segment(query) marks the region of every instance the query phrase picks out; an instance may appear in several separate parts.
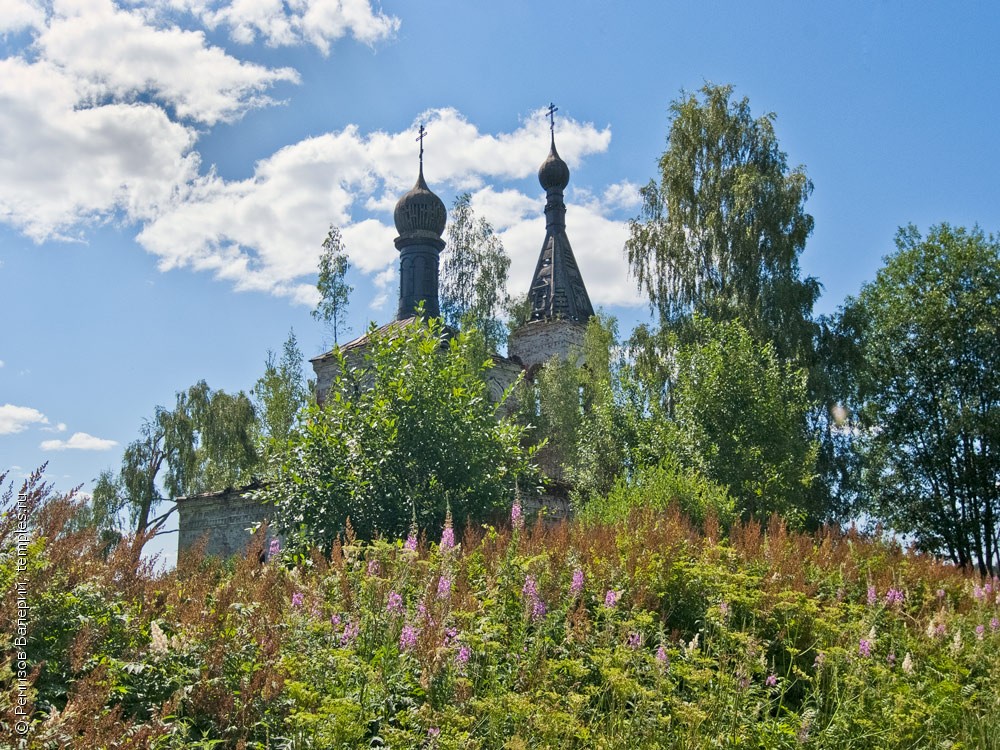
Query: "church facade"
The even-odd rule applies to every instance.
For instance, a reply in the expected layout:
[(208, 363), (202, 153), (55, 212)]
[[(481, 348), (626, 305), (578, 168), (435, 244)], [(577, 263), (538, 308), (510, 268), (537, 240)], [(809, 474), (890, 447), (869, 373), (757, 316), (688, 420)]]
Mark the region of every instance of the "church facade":
[[(528, 291), (530, 318), (509, 337), (507, 357), (495, 355), (486, 380), (495, 401), (523, 373), (530, 378), (553, 356), (566, 357), (572, 349), (582, 347), (586, 326), (594, 311), (566, 231), (566, 207), (563, 195), (569, 181), (569, 169), (556, 150), (553, 127), (550, 152), (538, 170), (539, 181), (546, 193), (546, 232)], [(415, 186), (398, 201), (394, 211), (394, 222), (398, 235), (394, 241), (400, 256), (399, 302), (395, 318), (380, 329), (386, 333), (413, 320), (420, 304), (428, 317), (439, 317), (439, 270), (447, 213), (443, 201), (429, 189), (423, 174), (423, 149), (421, 140), (420, 168)], [(178, 545), (180, 555), (197, 544), (203, 544), (205, 554), (227, 556), (244, 552), (248, 539), (247, 529), (266, 520), (268, 508), (251, 498), (250, 488), (209, 493), (177, 499), (180, 522)], [(316, 399), (322, 405), (339, 372), (337, 349), (310, 360), (316, 377)], [(349, 365), (362, 362), (367, 343), (366, 334), (338, 348)], [(564, 497), (547, 497), (549, 504), (567, 506)]]

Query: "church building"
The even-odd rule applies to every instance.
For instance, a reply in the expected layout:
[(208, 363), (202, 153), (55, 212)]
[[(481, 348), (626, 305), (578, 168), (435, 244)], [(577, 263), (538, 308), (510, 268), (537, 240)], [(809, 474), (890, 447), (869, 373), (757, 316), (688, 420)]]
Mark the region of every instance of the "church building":
[[(528, 321), (510, 334), (507, 357), (496, 354), (486, 379), (495, 401), (524, 372), (529, 379), (553, 356), (566, 357), (572, 349), (582, 347), (587, 324), (594, 311), (566, 231), (566, 207), (563, 195), (570, 179), (569, 168), (555, 149), (554, 120), (550, 121), (551, 149), (538, 171), (539, 182), (546, 193), (546, 232), (528, 292), (530, 315)], [(439, 261), (446, 244), (442, 238), (447, 220), (445, 204), (429, 189), (423, 174), (423, 128), (421, 128), (420, 166), (415, 186), (395, 204), (394, 221), (398, 235), (394, 241), (400, 256), (399, 302), (395, 318), (379, 330), (389, 332), (412, 321), (420, 304), (428, 317), (439, 317)], [(177, 499), (180, 519), (179, 553), (204, 540), (206, 554), (224, 556), (242, 553), (248, 540), (246, 529), (266, 519), (268, 509), (247, 495), (248, 488), (208, 493)], [(338, 363), (335, 349), (310, 360), (316, 376), (316, 399), (322, 405), (338, 373)], [(366, 334), (339, 347), (348, 364), (362, 360), (368, 338)], [(556, 109), (550, 106), (550, 119)]]

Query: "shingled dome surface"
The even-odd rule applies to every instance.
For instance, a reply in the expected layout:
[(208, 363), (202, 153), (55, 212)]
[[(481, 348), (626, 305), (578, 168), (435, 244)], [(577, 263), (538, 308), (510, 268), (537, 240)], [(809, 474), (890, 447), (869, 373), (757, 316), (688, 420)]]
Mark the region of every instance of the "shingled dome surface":
[(427, 187), (421, 167), (417, 182), (414, 187), (397, 202), (394, 212), (394, 223), (400, 236), (429, 233), (439, 237), (443, 234), (446, 222), (446, 209), (442, 200)]

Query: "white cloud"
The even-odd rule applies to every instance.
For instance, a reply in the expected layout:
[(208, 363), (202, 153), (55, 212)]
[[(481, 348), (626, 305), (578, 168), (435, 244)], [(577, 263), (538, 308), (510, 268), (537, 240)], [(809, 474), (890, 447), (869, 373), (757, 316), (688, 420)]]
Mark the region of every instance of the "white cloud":
[(44, 24), (45, 14), (39, 4), (30, 0), (6, 0), (0, 10), (0, 35), (20, 31), (26, 28), (39, 28)]
[(0, 60), (0, 196), (0, 221), (14, 226), (36, 241), (80, 232), (80, 225), (122, 214), (132, 222), (151, 218), (156, 210), (197, 178), (200, 158), (193, 150), (197, 135), (192, 123), (210, 124), (239, 117), (245, 110), (270, 102), (263, 92), (279, 81), (297, 81), (297, 73), (287, 68), (271, 69), (241, 61), (206, 43), (203, 32), (153, 26), (144, 10), (124, 11), (107, 0), (55, 0), (35, 32), (32, 48)]
[(40, 445), (40, 450), (51, 451), (74, 450), (95, 451), (101, 451), (108, 450), (117, 445), (117, 441), (95, 437), (83, 432), (76, 432), (67, 440), (56, 439), (43, 441)]
[[(375, 132), (364, 136), (353, 126), (297, 142), (258, 162), (251, 178), (229, 182), (212, 173), (199, 179), (166, 210), (146, 225), (137, 237), (141, 245), (159, 257), (161, 270), (185, 267), (214, 273), (218, 278), (232, 282), (237, 290), (265, 291), (314, 305), (315, 289), (299, 280), (314, 273), (322, 239), (329, 224), (340, 225), (352, 264), (363, 273), (376, 274), (395, 264), (397, 255), (392, 240), (396, 233), (389, 216), (396, 201), (415, 180), (413, 130), (419, 122), (427, 122), (429, 134), (424, 172), (436, 191), (463, 190), (490, 180), (519, 179), (533, 174), (548, 151), (548, 130), (538, 112), (511, 133), (483, 134), (453, 108), (427, 111), (415, 120), (414, 128), (395, 133)], [(588, 155), (607, 150), (611, 131), (564, 118), (560, 123), (559, 152), (572, 166)], [(477, 192), (477, 205), (497, 207), (497, 216), (487, 216), (499, 228), (520, 220), (531, 209), (542, 211), (538, 200), (514, 191), (492, 192)]]
[(8, 403), (0, 407), (0, 435), (20, 433), (33, 424), (48, 424), (48, 419), (44, 414), (33, 408), (13, 405)]
[(0, 369), (1, 369), (5, 366), (5, 362), (2, 360), (0, 360)]

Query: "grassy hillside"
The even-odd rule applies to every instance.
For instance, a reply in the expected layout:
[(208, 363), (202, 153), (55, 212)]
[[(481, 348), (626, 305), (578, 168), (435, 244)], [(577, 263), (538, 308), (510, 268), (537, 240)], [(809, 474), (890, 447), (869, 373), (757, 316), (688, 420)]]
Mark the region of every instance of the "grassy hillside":
[[(1000, 592), (995, 581), (984, 581), (881, 540), (829, 531), (813, 536), (788, 533), (776, 519), (769, 527), (739, 526), (725, 538), (718, 528), (694, 529), (676, 513), (641, 513), (618, 525), (563, 524), (515, 531), (472, 530), (450, 550), (423, 541), (411, 552), (400, 542), (357, 543), (347, 539), (327, 556), (259, 563), (260, 549), (230, 566), (207, 560), (188, 561), (170, 573), (156, 573), (124, 547), (103, 561), (88, 532), (68, 532), (69, 505), (52, 501), (42, 513), (23, 573), (7, 551), (0, 560), (0, 583), (6, 593), (0, 623), (5, 653), (15, 653), (14, 582), (25, 580), (31, 606), (26, 644), (32, 716), (27, 736), (16, 735), (16, 657), (3, 666), (0, 725), (7, 742), (29, 747), (462, 748), (808, 747), (817, 748), (1000, 747)], [(4, 551), (11, 550), (12, 520), (0, 526)]]

